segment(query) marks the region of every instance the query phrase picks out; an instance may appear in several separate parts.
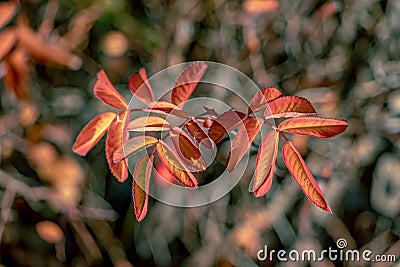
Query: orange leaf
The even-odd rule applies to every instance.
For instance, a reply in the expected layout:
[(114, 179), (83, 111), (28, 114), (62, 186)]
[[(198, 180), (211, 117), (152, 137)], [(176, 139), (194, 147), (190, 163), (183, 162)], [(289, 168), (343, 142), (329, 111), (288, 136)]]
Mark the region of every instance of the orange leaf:
[(282, 153), (283, 159), (288, 169), (292, 176), (298, 184), (308, 198), (316, 205), (322, 209), (328, 212), (332, 213), (331, 209), (325, 199), (321, 190), (304, 161), (300, 154), (290, 141), (283, 146)]
[(1, 13), (0, 20), (0, 28), (4, 27), (13, 17), (15, 13), (17, 8), (17, 4), (15, 2), (11, 1), (6, 1), (8, 2), (4, 2), (0, 3), (0, 15)]
[(144, 154), (138, 161), (134, 170), (133, 178), (132, 193), (135, 213), (136, 217), (139, 222), (144, 218), (147, 213), (148, 199), (148, 195), (149, 187), (154, 155)]
[(312, 136), (319, 138), (327, 138), (332, 137), (341, 133), (345, 131), (348, 125), (347, 121), (343, 120), (329, 119), (317, 117), (299, 117), (297, 118), (291, 118), (284, 121), (278, 126), (279, 130), (297, 134)]
[(82, 63), (81, 59), (77, 56), (69, 52), (64, 46), (57, 43), (50, 43), (28, 26), (21, 23), (19, 23), (17, 28), (19, 44), (29, 52), (32, 58), (36, 60), (45, 64), (66, 67), (75, 70), (79, 69)]
[[(11, 28), (7, 29), (6, 29), (0, 33), (0, 41), (1, 39), (0, 48), (0, 61), (2, 60), (5, 55), (9, 53), (16, 43), (17, 37), (15, 30)], [(1, 10), (0, 13), (1, 15)]]
[(112, 107), (119, 109), (126, 109), (128, 108), (128, 104), (121, 94), (117, 91), (108, 78), (104, 70), (100, 70), (97, 75), (98, 79), (94, 87), (94, 93), (96, 97), (105, 103), (111, 106)]
[(94, 147), (105, 133), (116, 116), (116, 114), (112, 112), (107, 112), (102, 114), (101, 114), (96, 117), (89, 122), (81, 131), (77, 137), (75, 142), (73, 146), (73, 152), (82, 156), (86, 155), (88, 151)]
[(132, 93), (141, 101), (145, 104), (148, 105), (155, 100), (154, 99), (153, 91), (149, 82), (148, 79), (146, 72), (144, 68), (141, 68), (138, 73), (135, 73), (129, 78), (128, 85)]
[(187, 121), (185, 125), (189, 132), (197, 141), (201, 143), (206, 147), (210, 149), (214, 147), (214, 143), (213, 142), (206, 132), (203, 129), (200, 125), (195, 118), (193, 118), (188, 121)]
[(7, 89), (14, 93), (17, 98), (21, 100), (29, 98), (29, 94), (27, 90), (31, 87), (31, 82), (29, 72), (29, 68), (27, 60), (28, 56), (23, 48), (18, 47), (12, 51), (6, 58), (6, 73), (4, 77), (4, 82)]
[(243, 8), (246, 13), (253, 14), (267, 13), (271, 12), (275, 10), (279, 7), (279, 2), (276, 0), (246, 0), (243, 4)]
[(265, 118), (275, 118), (294, 117), (303, 116), (309, 114), (315, 114), (316, 112), (311, 103), (306, 99), (301, 97), (295, 96), (283, 96), (272, 101), (268, 103), (269, 109), (267, 107), (264, 114)]
[(145, 148), (158, 142), (158, 139), (154, 137), (150, 136), (137, 136), (130, 139), (120, 147), (116, 149), (113, 155), (113, 162), (116, 163), (120, 162), (122, 160), (139, 152)]
[(202, 171), (206, 169), (206, 164), (203, 158), (199, 149), (190, 137), (181, 129), (177, 127), (174, 127), (170, 134), (171, 139), (177, 151), (177, 155), (179, 155), (188, 166), (191, 169), (195, 171)]
[(180, 117), (187, 118), (188, 116), (181, 108), (171, 103), (163, 101), (155, 101), (157, 102), (150, 103), (148, 109), (145, 109), (145, 111), (163, 114), (170, 115), (168, 114), (174, 115)]
[(194, 188), (198, 186), (198, 182), (192, 173), (185, 168), (184, 164), (175, 153), (164, 141), (160, 140), (160, 142), (156, 144), (156, 149), (159, 156), (161, 160), (178, 182), (186, 187), (190, 187)]
[(128, 175), (128, 167), (125, 160), (116, 163), (113, 162), (113, 156), (116, 150), (122, 147), (122, 145), (126, 138), (125, 128), (126, 124), (129, 119), (129, 111), (124, 111), (119, 113), (112, 122), (109, 128), (106, 140), (106, 156), (109, 167), (111, 171), (118, 181), (123, 182), (127, 179)]
[(227, 171), (229, 172), (233, 171), (233, 170), (243, 157), (248, 149), (250, 148), (252, 142), (260, 130), (263, 123), (263, 119), (257, 118), (247, 118), (243, 123), (243, 124), (239, 129), (237, 134), (233, 141), (231, 150), (229, 156), (228, 160)]
[(267, 87), (257, 92), (251, 100), (249, 105), (248, 112), (249, 114), (255, 112), (256, 112), (266, 107), (270, 101), (271, 101), (282, 96), (282, 94), (279, 89), (278, 89), (274, 87)]
[(195, 62), (190, 65), (180, 74), (175, 82), (171, 97), (171, 102), (177, 106), (187, 101), (201, 79), (207, 69), (207, 65), (203, 62)]
[(237, 111), (236, 111), (231, 110), (224, 113), (220, 116), (214, 121), (209, 129), (208, 133), (210, 137), (214, 142), (216, 144), (220, 142), (223, 138), (226, 133), (231, 131), (237, 127), (242, 121), (246, 116), (245, 114)]
[(127, 129), (130, 131), (157, 131), (170, 130), (170, 123), (164, 119), (160, 117), (152, 116), (148, 116), (144, 117), (140, 117), (133, 120), (129, 122)]
[(279, 132), (274, 130), (268, 133), (263, 139), (260, 145), (258, 152), (256, 163), (256, 167), (254, 176), (253, 181), (253, 188), (254, 194), (258, 197), (264, 195), (269, 189), (272, 183), (274, 168), (275, 163), (277, 155), (279, 140)]

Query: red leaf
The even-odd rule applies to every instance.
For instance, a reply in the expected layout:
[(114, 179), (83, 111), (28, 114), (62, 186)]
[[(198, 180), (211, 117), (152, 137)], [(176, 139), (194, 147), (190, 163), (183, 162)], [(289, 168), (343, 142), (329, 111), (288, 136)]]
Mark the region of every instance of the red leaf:
[(341, 133), (345, 131), (348, 125), (347, 121), (343, 120), (329, 119), (317, 117), (299, 117), (297, 118), (291, 118), (284, 121), (278, 126), (278, 130), (298, 134), (313, 136), (319, 138), (327, 138), (332, 137)]
[(17, 8), (17, 4), (15, 2), (11, 1), (6, 1), (8, 2), (4, 2), (0, 3), (0, 15), (1, 13), (0, 20), (0, 28), (1, 28), (7, 24), (13, 17), (15, 13)]
[(206, 147), (210, 149), (214, 147), (214, 143), (213, 142), (206, 132), (203, 129), (200, 125), (195, 118), (193, 118), (188, 121), (187, 121), (185, 125), (189, 132), (198, 142), (203, 144)]
[(250, 147), (252, 142), (260, 130), (263, 123), (263, 119), (257, 118), (247, 118), (243, 123), (243, 124), (239, 129), (237, 134), (233, 141), (231, 150), (229, 156), (228, 160), (227, 171), (229, 172), (233, 171), (236, 166), (244, 156), (246, 152)]
[(207, 69), (207, 65), (203, 62), (195, 62), (190, 65), (180, 74), (175, 82), (171, 97), (171, 102), (177, 106), (187, 101), (201, 79)]
[(148, 116), (144, 117), (140, 117), (133, 120), (129, 122), (127, 129), (130, 131), (157, 131), (170, 130), (170, 123), (164, 119), (160, 117), (152, 116)]
[(82, 156), (85, 156), (89, 150), (93, 148), (98, 142), (105, 133), (114, 119), (116, 118), (116, 114), (112, 112), (108, 112), (99, 115), (93, 119), (82, 129), (80, 133), (77, 137), (75, 142), (73, 146), (73, 152)]
[[(1, 39), (0, 48), (0, 61), (2, 60), (5, 55), (9, 53), (14, 46), (16, 42), (17, 38), (16, 31), (13, 29), (9, 28), (4, 30), (0, 33), (0, 41)], [(1, 11), (0, 13), (1, 15)]]
[(272, 101), (268, 103), (269, 109), (267, 107), (265, 110), (265, 115), (264, 113), (265, 118), (273, 118), (294, 117), (303, 116), (309, 114), (315, 114), (316, 112), (311, 103), (306, 99), (301, 97), (295, 96), (283, 96)]
[(94, 93), (98, 99), (111, 106), (112, 107), (119, 109), (126, 109), (128, 108), (128, 104), (121, 94), (119, 93), (111, 83), (103, 69), (97, 74), (98, 80), (94, 87)]
[(190, 187), (194, 188), (198, 186), (198, 182), (192, 173), (185, 168), (184, 164), (174, 152), (164, 141), (160, 140), (160, 142), (156, 144), (156, 149), (159, 156), (161, 160), (178, 182), (186, 187)]
[(148, 80), (148, 78), (146, 72), (144, 68), (141, 68), (138, 73), (133, 74), (129, 79), (128, 84), (129, 87), (132, 93), (141, 101), (146, 105), (148, 105), (152, 102), (154, 101), (154, 97), (152, 88)]
[(106, 141), (106, 156), (109, 167), (111, 171), (118, 181), (123, 182), (127, 179), (128, 175), (128, 166), (124, 160), (117, 163), (113, 163), (113, 156), (116, 150), (122, 147), (122, 145), (126, 138), (126, 134), (125, 132), (126, 128), (126, 124), (129, 118), (129, 111), (124, 111), (119, 113), (117, 117), (113, 120), (109, 128)]
[(117, 149), (115, 151), (113, 155), (113, 162), (116, 163), (120, 162), (122, 160), (139, 152), (145, 148), (158, 142), (158, 139), (154, 137), (150, 136), (146, 136), (140, 135), (142, 136), (137, 136), (130, 139)]
[(259, 197), (265, 194), (269, 190), (272, 183), (272, 179), (274, 174), (274, 168), (276, 160), (278, 148), (279, 140), (279, 132), (273, 130), (268, 133), (263, 139), (260, 145), (258, 152), (256, 163), (256, 167), (254, 176), (253, 181), (253, 189), (255, 196)]
[(213, 122), (208, 132), (209, 136), (213, 140), (215, 144), (219, 143), (223, 138), (226, 133), (231, 131), (237, 127), (242, 121), (246, 116), (245, 114), (237, 111), (236, 111), (231, 110), (224, 113), (220, 116), (214, 121)]
[(190, 170), (198, 171), (202, 171), (206, 169), (206, 164), (203, 158), (199, 149), (190, 137), (181, 129), (177, 127), (174, 127), (170, 134), (171, 139), (177, 151), (177, 155), (181, 156), (184, 162), (186, 163)]
[(257, 92), (251, 100), (249, 105), (248, 112), (249, 114), (255, 112), (256, 112), (266, 107), (270, 101), (271, 101), (282, 96), (282, 94), (279, 89), (278, 89), (274, 87), (267, 87)]
[(145, 109), (145, 111), (150, 112), (158, 113), (168, 115), (170, 114), (173, 115), (180, 117), (187, 118), (188, 116), (181, 108), (171, 103), (163, 101), (155, 101), (157, 102), (150, 103), (148, 109)]
[(132, 193), (135, 213), (136, 217), (139, 222), (144, 218), (147, 213), (149, 187), (154, 155), (144, 154), (138, 161), (135, 168), (133, 178)]
[(332, 213), (330, 208), (323, 195), (322, 191), (315, 180), (300, 154), (290, 141), (283, 146), (282, 153), (283, 159), (288, 169), (292, 176), (308, 198), (316, 205), (322, 209), (328, 212)]

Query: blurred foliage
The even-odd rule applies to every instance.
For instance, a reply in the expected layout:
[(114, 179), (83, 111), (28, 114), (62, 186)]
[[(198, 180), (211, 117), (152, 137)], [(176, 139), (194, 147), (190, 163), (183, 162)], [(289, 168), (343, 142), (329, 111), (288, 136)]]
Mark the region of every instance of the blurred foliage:
[[(178, 266), (307, 266), (307, 263), (257, 262), (256, 254), (266, 243), (270, 249), (314, 249), (318, 251), (335, 246), (337, 238), (346, 238), (351, 249), (371, 248), (374, 252), (400, 255), (400, 176), (399, 163), (400, 134), (400, 2), (396, 0), (330, 1), (306, 0), (254, 0), (234, 1), (220, 0), (130, 1), (16, 0), (0, 2), (0, 140), (1, 144), (0, 197), (1, 214), (0, 223), (0, 263), (6, 266)], [(264, 198), (254, 199), (247, 189), (253, 170), (250, 166), (242, 180), (229, 195), (207, 206), (195, 208), (175, 208), (153, 200), (149, 214), (140, 224), (135, 221), (132, 206), (130, 181), (121, 184), (115, 181), (106, 166), (103, 140), (83, 159), (71, 153), (72, 142), (82, 126), (96, 114), (109, 110), (92, 96), (92, 88), (98, 69), (105, 69), (115, 84), (126, 84), (129, 75), (143, 66), (152, 74), (173, 64), (192, 60), (208, 60), (227, 64), (242, 71), (262, 86), (278, 85), (285, 93), (308, 97), (322, 116), (346, 118), (350, 124), (348, 131), (334, 140), (320, 140), (297, 137), (293, 140), (306, 158), (307, 164), (319, 180), (333, 211), (333, 215), (327, 215), (316, 209), (304, 198), (279, 160), (272, 189)], [(342, 266), (340, 262), (331, 262), (327, 259), (311, 266)], [(128, 96), (126, 85), (118, 88)], [(217, 159), (225, 160), (223, 152)]]

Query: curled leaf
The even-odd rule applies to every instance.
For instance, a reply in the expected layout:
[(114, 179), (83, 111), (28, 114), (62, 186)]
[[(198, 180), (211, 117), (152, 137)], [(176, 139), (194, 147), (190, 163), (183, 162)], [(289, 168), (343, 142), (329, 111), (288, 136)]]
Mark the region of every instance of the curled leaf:
[(112, 112), (108, 112), (99, 115), (90, 121), (81, 131), (77, 137), (75, 142), (73, 146), (73, 152), (82, 156), (86, 155), (88, 151), (94, 147), (105, 133), (111, 124), (114, 119), (116, 118), (116, 114)]
[(116, 163), (120, 162), (122, 160), (139, 152), (145, 148), (158, 142), (158, 139), (154, 137), (150, 136), (146, 136), (142, 135), (144, 136), (137, 136), (130, 139), (120, 147), (116, 149), (113, 155), (113, 162)]
[(175, 126), (170, 133), (171, 139), (177, 151), (177, 155), (180, 155), (183, 160), (187, 165), (189, 169), (193, 169), (195, 171), (202, 171), (206, 169), (206, 164), (204, 160), (198, 147), (188, 135), (181, 129)]
[(330, 208), (323, 195), (322, 191), (308, 168), (300, 154), (293, 144), (293, 143), (289, 141), (283, 146), (282, 150), (282, 154), (284, 162), (292, 176), (308, 198), (316, 205), (322, 209), (328, 212), (332, 213)]
[(160, 140), (160, 141), (156, 146), (156, 150), (159, 157), (163, 163), (179, 183), (185, 186), (194, 188), (198, 186), (198, 182), (192, 173), (185, 168), (184, 164), (175, 153), (164, 141)]
[(128, 84), (128, 85), (132, 93), (141, 101), (146, 105), (148, 105), (152, 102), (154, 102), (154, 98), (153, 91), (149, 82), (146, 72), (144, 68), (141, 68), (138, 73), (133, 74), (129, 79)]
[(251, 100), (249, 104), (248, 113), (250, 114), (258, 111), (266, 107), (270, 101), (271, 101), (282, 96), (282, 94), (279, 89), (278, 89), (274, 87), (267, 87), (257, 92)]
[(237, 134), (233, 141), (231, 150), (229, 155), (227, 169), (230, 172), (234, 170), (234, 169), (243, 157), (248, 149), (249, 149), (251, 144), (263, 125), (263, 119), (257, 118), (248, 118), (244, 120), (243, 125), (239, 129)]
[(104, 70), (102, 70), (97, 74), (98, 80), (94, 87), (94, 93), (96, 97), (105, 103), (111, 106), (112, 107), (119, 109), (126, 109), (128, 108), (128, 104), (121, 94), (117, 91), (108, 78)]
[(257, 154), (255, 173), (253, 179), (253, 184), (252, 189), (256, 197), (264, 195), (270, 189), (274, 172), (274, 168), (276, 160), (278, 150), (279, 138), (279, 132), (274, 130), (268, 133), (263, 139), (258, 150), (258, 156)]
[(208, 132), (209, 136), (214, 142), (216, 144), (220, 142), (223, 138), (226, 133), (231, 131), (238, 127), (239, 125), (246, 116), (245, 114), (237, 111), (230, 110), (222, 114), (215, 120), (213, 122)]
[(200, 125), (195, 118), (193, 118), (188, 121), (187, 121), (185, 125), (189, 132), (198, 142), (203, 144), (206, 147), (210, 149), (214, 147), (214, 143), (213, 142), (206, 132), (203, 129)]
[(316, 112), (311, 103), (306, 99), (301, 97), (295, 96), (283, 96), (272, 101), (268, 103), (269, 109), (267, 108), (265, 109), (265, 113), (264, 115), (266, 119), (273, 118), (295, 117), (307, 115), (311, 114), (315, 114)]
[(106, 156), (109, 167), (112, 173), (118, 181), (123, 182), (127, 179), (128, 175), (128, 167), (125, 161), (121, 160), (120, 162), (114, 163), (113, 156), (116, 151), (121, 148), (126, 138), (126, 124), (129, 119), (129, 111), (123, 111), (116, 116), (112, 122), (109, 128), (106, 140)]
[(304, 135), (313, 136), (319, 138), (329, 138), (339, 134), (345, 131), (348, 125), (347, 121), (343, 120), (330, 119), (317, 117), (299, 117), (295, 118), (291, 118), (284, 121), (278, 126), (278, 130), (296, 134), (300, 134)]
[(148, 201), (148, 195), (151, 173), (154, 159), (154, 155), (144, 154), (138, 161), (134, 170), (133, 178), (132, 193), (135, 213), (136, 217), (139, 222), (144, 218), (147, 213)]
[(171, 97), (171, 102), (177, 106), (187, 101), (201, 79), (207, 69), (207, 65), (203, 62), (195, 62), (190, 65), (180, 74), (175, 82)]
[(130, 131), (157, 131), (170, 130), (170, 123), (164, 119), (160, 117), (154, 116), (148, 116), (144, 117), (140, 117), (133, 120), (128, 123), (127, 129)]
[(157, 102), (150, 103), (147, 110), (146, 108), (145, 111), (150, 112), (168, 115), (170, 114), (176, 116), (180, 117), (187, 118), (188, 116), (185, 111), (184, 111), (179, 107), (171, 103), (163, 101), (155, 101)]

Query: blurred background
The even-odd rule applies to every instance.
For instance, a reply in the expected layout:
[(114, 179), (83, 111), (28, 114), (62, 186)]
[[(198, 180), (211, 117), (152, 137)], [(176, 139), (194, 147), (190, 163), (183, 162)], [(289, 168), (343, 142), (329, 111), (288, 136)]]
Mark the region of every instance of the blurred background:
[[(343, 266), (341, 261), (299, 262), (258, 261), (255, 254), (267, 244), (269, 249), (312, 249), (320, 251), (329, 247), (336, 248), (336, 239), (345, 238), (349, 249), (370, 249), (376, 254), (400, 254), (400, 90), (400, 1), (354, 0), (332, 1), (304, 0), (295, 1), (283, 0), (192, 0), (148, 1), (104, 0), (17, 0), (0, 2), (0, 139), (1, 159), (0, 182), (0, 266), (162, 266)], [(121, 184), (114, 179), (107, 167), (104, 150), (104, 139), (84, 158), (73, 154), (71, 148), (77, 134), (88, 121), (109, 108), (94, 97), (92, 90), (98, 70), (104, 69), (121, 93), (130, 99), (127, 78), (142, 66), (151, 75), (171, 65), (192, 60), (216, 61), (236, 68), (252, 78), (260, 87), (277, 86), (286, 94), (304, 96), (312, 102), (320, 116), (348, 119), (350, 126), (345, 133), (333, 139), (323, 140), (298, 136), (292, 137), (322, 188), (333, 211), (332, 215), (320, 211), (306, 198), (290, 176), (279, 157), (272, 188), (265, 197), (256, 198), (248, 192), (248, 185), (254, 171), (255, 155), (251, 155), (250, 164), (242, 180), (228, 195), (209, 205), (196, 208), (175, 208), (151, 199), (148, 216), (138, 224), (133, 211), (131, 196), (132, 178)], [(346, 263), (347, 266), (366, 266), (366, 263)], [(395, 263), (374, 263), (373, 266), (391, 266)], [(229, 149), (222, 143), (221, 151)]]

